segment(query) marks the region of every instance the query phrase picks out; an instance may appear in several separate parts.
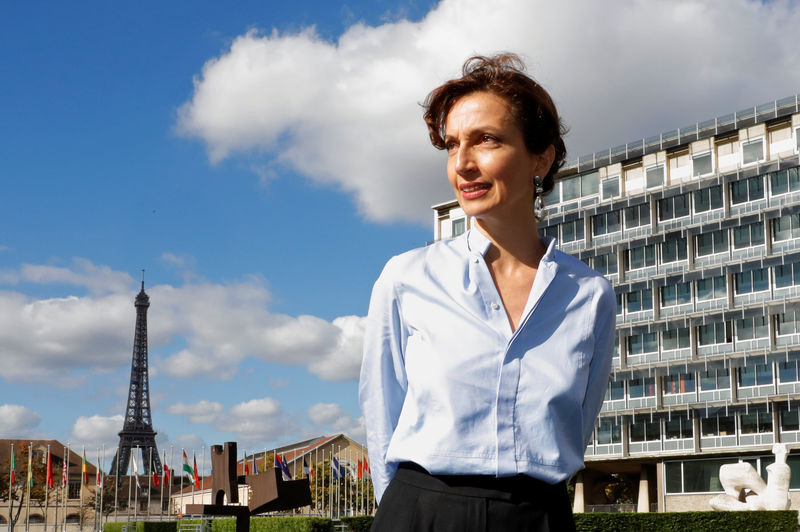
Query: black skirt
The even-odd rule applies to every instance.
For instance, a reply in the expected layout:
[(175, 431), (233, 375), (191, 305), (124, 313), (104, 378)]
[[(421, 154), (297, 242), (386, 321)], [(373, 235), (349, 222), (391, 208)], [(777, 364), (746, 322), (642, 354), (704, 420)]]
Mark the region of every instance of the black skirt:
[(375, 532), (407, 532), (434, 531), (438, 532), (493, 531), (501, 532), (518, 531), (575, 531), (575, 525), (565, 482), (552, 485), (525, 475), (499, 478), (481, 475), (432, 475), (417, 464), (407, 462), (399, 465), (397, 472), (383, 495), (371, 530)]

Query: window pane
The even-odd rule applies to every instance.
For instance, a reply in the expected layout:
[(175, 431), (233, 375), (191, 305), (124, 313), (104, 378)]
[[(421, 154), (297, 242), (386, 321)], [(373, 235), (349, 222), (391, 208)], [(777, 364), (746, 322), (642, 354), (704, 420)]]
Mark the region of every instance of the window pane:
[(619, 186), (619, 176), (603, 180), (602, 187), (602, 199), (609, 199), (620, 195)]
[(711, 204), (711, 208), (714, 209), (722, 208), (723, 204), (722, 192), (722, 188), (721, 184), (716, 186), (710, 187)]
[(759, 139), (754, 141), (744, 142), (742, 145), (742, 154), (743, 165), (761, 160), (763, 157), (763, 139)]
[(778, 368), (779, 380), (783, 383), (796, 382), (799, 380), (798, 375), (797, 362), (793, 361), (785, 362), (779, 362)]
[(592, 173), (585, 174), (581, 176), (581, 196), (586, 196), (596, 194), (598, 193), (599, 172), (590, 172)]
[(735, 274), (736, 294), (743, 294), (752, 292), (752, 285), (751, 272), (744, 272)]
[(796, 406), (793, 410), (780, 410), (780, 418), (781, 430), (786, 431), (795, 431), (800, 430), (800, 416), (798, 416), (798, 411)]
[(691, 303), (691, 287), (689, 283), (681, 283), (677, 285), (677, 303), (680, 304)]
[(782, 241), (792, 238), (791, 225), (792, 227), (792, 219), (791, 215), (786, 215), (775, 219), (772, 221), (773, 229), (773, 237), (774, 241)]
[(689, 194), (683, 194), (674, 198), (674, 213), (675, 217), (681, 217), (689, 215)]
[(694, 206), (696, 212), (704, 212), (710, 210), (710, 197), (708, 189), (702, 189), (694, 192)]
[(696, 236), (696, 251), (698, 257), (704, 256), (712, 254), (714, 250), (713, 245), (713, 234), (709, 233), (701, 234)]
[(647, 188), (658, 186), (663, 184), (664, 180), (664, 166), (657, 166), (657, 167), (646, 169), (646, 180)]
[(745, 181), (739, 181), (731, 183), (731, 200), (733, 204), (743, 203), (748, 201), (747, 182)]
[(714, 292), (714, 298), (721, 298), (726, 297), (727, 291), (725, 280), (725, 276), (718, 276), (713, 278)]
[(770, 181), (771, 193), (774, 195), (782, 194), (789, 191), (788, 180), (788, 176), (786, 170), (770, 173)]
[(619, 211), (612, 211), (606, 214), (606, 220), (607, 232), (611, 233), (614, 232), (620, 231), (621, 228), (620, 223)]
[(755, 367), (751, 366), (743, 367), (739, 368), (739, 386), (754, 386), (756, 382), (755, 381), (755, 376), (756, 374)]
[(576, 199), (580, 197), (580, 176), (576, 176), (569, 178), (563, 179), (561, 183), (562, 197), (562, 201), (568, 201)]
[(693, 176), (698, 176), (708, 174), (712, 172), (712, 156), (710, 152), (704, 154), (693, 156)]
[[(666, 462), (665, 465), (666, 489), (667, 493), (682, 493), (682, 475), (681, 462)], [(670, 438), (669, 434), (667, 438)]]
[(753, 292), (764, 291), (769, 290), (768, 276), (768, 271), (765, 267), (760, 269), (754, 270), (752, 271), (753, 287)]
[(749, 189), (749, 199), (750, 201), (764, 197), (763, 184), (761, 177), (754, 177), (747, 180)]
[(701, 279), (696, 281), (697, 291), (697, 296), (699, 301), (701, 301), (713, 299), (714, 294), (713, 291), (713, 283), (712, 279)]
[(757, 222), (749, 225), (750, 229), (751, 237), (751, 245), (755, 245), (764, 244), (764, 229), (763, 222)]
[(733, 228), (734, 244), (734, 249), (738, 249), (750, 246), (750, 231), (749, 226), (739, 226)]
[(459, 236), (465, 232), (466, 220), (462, 218), (461, 219), (457, 219), (452, 222), (452, 232), (453, 236)]

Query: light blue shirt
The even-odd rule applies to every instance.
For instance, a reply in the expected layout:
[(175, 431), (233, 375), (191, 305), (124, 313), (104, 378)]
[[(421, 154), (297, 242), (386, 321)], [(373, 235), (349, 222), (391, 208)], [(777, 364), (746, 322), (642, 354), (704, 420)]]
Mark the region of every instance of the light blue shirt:
[(491, 243), (477, 228), (455, 239), (440, 242), (391, 258), (373, 287), (366, 329), (358, 399), (366, 421), (368, 450), (376, 499), (380, 499), (400, 462), (412, 460), (434, 474), (478, 474), (502, 477), (524, 474), (552, 483), (564, 480), (583, 467), (583, 455), (604, 397), (610, 371), (615, 327), (615, 296), (609, 281), (577, 259), (555, 249), (555, 240), (544, 240), (548, 250), (542, 258), (517, 331), (513, 331), (484, 257)]

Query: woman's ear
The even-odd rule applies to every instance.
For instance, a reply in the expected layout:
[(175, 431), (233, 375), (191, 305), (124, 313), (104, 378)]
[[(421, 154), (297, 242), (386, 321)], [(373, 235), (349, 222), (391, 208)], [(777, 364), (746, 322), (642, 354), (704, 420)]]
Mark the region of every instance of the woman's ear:
[(547, 175), (555, 159), (555, 148), (551, 143), (545, 150), (538, 154), (532, 154), (532, 162), (533, 166), (532, 171), (532, 175), (539, 175), (543, 178)]

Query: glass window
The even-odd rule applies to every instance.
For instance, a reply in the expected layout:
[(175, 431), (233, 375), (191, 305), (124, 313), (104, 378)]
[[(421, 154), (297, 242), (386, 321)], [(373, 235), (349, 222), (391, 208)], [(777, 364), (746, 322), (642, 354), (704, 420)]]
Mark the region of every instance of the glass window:
[(676, 284), (668, 285), (661, 288), (661, 303), (663, 307), (678, 305), (692, 302), (691, 301), (691, 285), (688, 283), (678, 283)]
[(662, 254), (662, 263), (668, 263), (687, 259), (687, 247), (685, 237), (672, 240), (666, 241), (661, 244)]
[(751, 365), (738, 368), (739, 377), (738, 381), (740, 386), (752, 386), (772, 384), (773, 380), (772, 368), (772, 364), (764, 364), (760, 365), (756, 364), (751, 364)]
[(620, 316), (623, 312), (622, 295), (621, 293), (617, 293), (615, 294), (616, 298), (616, 314)]
[(632, 228), (650, 224), (650, 205), (646, 203), (635, 206), (626, 208), (625, 211), (625, 228)]
[(663, 199), (658, 201), (659, 209), (659, 219), (663, 221), (687, 216), (690, 214), (689, 201), (689, 193)]
[(605, 400), (618, 400), (624, 398), (624, 381), (622, 380), (618, 381), (610, 380), (606, 391)]
[(602, 199), (606, 200), (620, 196), (619, 176), (615, 176), (603, 180), (601, 185), (602, 195)]
[(730, 183), (731, 189), (731, 199), (733, 205), (764, 198), (763, 183), (761, 175), (755, 177)]
[(787, 264), (776, 266), (773, 269), (775, 277), (775, 288), (783, 288), (800, 284), (800, 263), (794, 263), (792, 264)]
[(722, 298), (726, 297), (727, 292), (725, 284), (725, 276), (716, 276), (716, 277), (705, 279), (696, 280), (697, 294), (698, 301), (703, 301)]
[(800, 373), (798, 370), (798, 360), (782, 361), (778, 363), (778, 378), (781, 383), (788, 383), (800, 381)]
[(646, 419), (645, 421), (636, 420), (630, 424), (630, 441), (633, 442), (656, 441), (660, 440), (660, 423), (656, 418), (652, 421)]
[(646, 169), (646, 184), (647, 188), (663, 185), (664, 181), (664, 166), (662, 165), (653, 167)]
[(572, 177), (561, 179), (561, 190), (562, 202), (571, 201), (580, 197), (580, 176), (574, 176)]
[(798, 416), (798, 411), (796, 405), (794, 409), (788, 410), (785, 405), (781, 405), (779, 412), (780, 425), (781, 431), (795, 431), (800, 430), (800, 416)]
[(800, 311), (795, 310), (784, 313), (780, 313), (775, 316), (776, 332), (777, 336), (782, 336), (794, 334), (800, 332)]
[(728, 234), (726, 229), (722, 229), (716, 231), (700, 234), (696, 236), (696, 253), (698, 257), (706, 256), (712, 254), (726, 252), (728, 249)]
[(665, 435), (666, 439), (673, 439), (692, 438), (693, 434), (692, 421), (685, 416), (678, 414), (670, 414), (672, 415), (665, 420)]
[(562, 241), (565, 243), (584, 239), (584, 224), (582, 219), (578, 219), (573, 221), (561, 224)]
[(612, 211), (605, 213), (593, 216), (593, 235), (602, 235), (617, 232), (621, 230), (620, 217), (620, 211)]
[(629, 260), (629, 268), (633, 270), (655, 265), (655, 244), (648, 245), (639, 247), (628, 250)]
[(639, 377), (628, 380), (629, 393), (629, 397), (633, 398), (650, 397), (655, 396), (655, 377)]
[(748, 164), (763, 160), (764, 156), (763, 143), (763, 139), (758, 139), (754, 140), (746, 141), (742, 143), (742, 164)]
[(678, 328), (676, 329), (668, 329), (662, 332), (663, 351), (688, 348), (690, 345), (690, 337), (688, 328)]
[(765, 338), (769, 336), (768, 329), (767, 320), (766, 316), (758, 316), (755, 317), (736, 320), (736, 330), (737, 340), (750, 340), (758, 338)]
[(542, 236), (550, 238), (558, 239), (558, 225), (548, 226), (543, 228), (542, 232)]
[(723, 415), (725, 410), (718, 409), (721, 410), (721, 414), (715, 415), (710, 415), (707, 417), (701, 418), (701, 434), (706, 437), (711, 436), (735, 435), (735, 420), (733, 415)]
[(734, 249), (739, 249), (752, 246), (760, 245), (764, 244), (764, 226), (762, 221), (757, 222), (733, 228)]
[[(719, 470), (721, 465), (728, 463), (736, 463), (738, 459), (727, 459), (688, 460), (683, 462), (683, 493), (724, 491), (719, 479)], [(720, 422), (715, 418), (702, 420), (703, 436), (714, 436), (719, 435), (724, 431), (728, 434), (727, 430), (733, 418), (731, 416), (730, 421), (722, 421), (723, 428), (720, 430)], [(706, 428), (713, 427), (713, 432), (706, 434)]]
[(614, 418), (602, 418), (599, 422), (597, 430), (597, 444), (608, 444), (621, 443), (621, 424), (615, 423)]
[(693, 176), (699, 176), (709, 174), (713, 172), (712, 163), (712, 153), (710, 152), (692, 156)]
[(658, 346), (657, 333), (653, 332), (654, 333), (647, 333), (631, 335), (628, 339), (629, 343), (629, 351), (631, 355), (637, 355), (654, 352), (658, 352)]
[(741, 434), (770, 433), (773, 431), (771, 413), (750, 406), (749, 411), (740, 413)]
[(800, 214), (788, 214), (772, 220), (772, 224), (773, 240), (777, 242), (800, 237)]
[(732, 338), (730, 322), (719, 322), (698, 326), (698, 345), (702, 346), (729, 343), (732, 342)]
[(754, 270), (738, 273), (734, 275), (735, 293), (738, 295), (769, 290), (768, 271), (767, 267)]
[(719, 185), (695, 191), (694, 194), (694, 208), (697, 213), (709, 211), (709, 210), (722, 208), (723, 204), (722, 197), (722, 190), (721, 185)]
[(581, 196), (583, 197), (596, 194), (598, 193), (599, 176), (599, 172), (596, 171), (581, 175)]
[(690, 393), (695, 391), (695, 377), (694, 373), (676, 373), (664, 376), (664, 394), (669, 394)]
[(617, 253), (615, 252), (595, 256), (593, 260), (593, 266), (595, 270), (604, 275), (613, 274), (618, 273), (617, 260)]
[(466, 221), (463, 217), (452, 221), (452, 233), (454, 237), (460, 235), (464, 233), (466, 228)]

